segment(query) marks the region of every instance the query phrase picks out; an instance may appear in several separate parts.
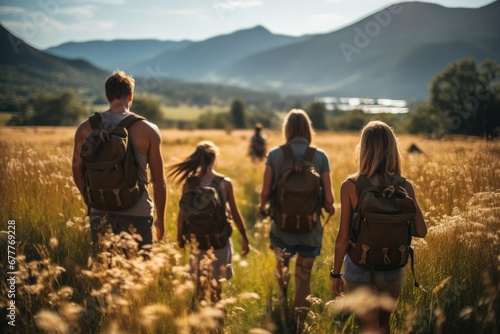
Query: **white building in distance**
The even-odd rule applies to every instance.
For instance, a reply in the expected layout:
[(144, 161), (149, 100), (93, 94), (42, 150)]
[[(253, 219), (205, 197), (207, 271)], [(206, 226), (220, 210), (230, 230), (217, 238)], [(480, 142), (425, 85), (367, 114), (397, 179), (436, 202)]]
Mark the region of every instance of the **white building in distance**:
[(327, 110), (337, 110), (346, 111), (360, 109), (367, 113), (407, 113), (409, 110), (407, 106), (407, 102), (404, 100), (382, 99), (363, 98), (335, 97), (317, 97), (315, 101), (324, 103)]

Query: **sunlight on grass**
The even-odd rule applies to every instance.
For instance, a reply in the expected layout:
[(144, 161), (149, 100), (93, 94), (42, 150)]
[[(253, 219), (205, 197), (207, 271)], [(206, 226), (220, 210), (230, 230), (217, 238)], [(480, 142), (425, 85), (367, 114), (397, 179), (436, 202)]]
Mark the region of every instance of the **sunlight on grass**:
[[(83, 201), (71, 179), (71, 157), (74, 128), (1, 128), (0, 133), (0, 183), (1, 201), (0, 268), (6, 273), (7, 220), (15, 220), (17, 265), (16, 298), (16, 333), (102, 333), (215, 333), (217, 328), (222, 328), (222, 333), (281, 333), (283, 328), (274, 269), (276, 260), (269, 248), (268, 236), (270, 221), (257, 218), (256, 209), (264, 165), (251, 163), (247, 153), (251, 131), (196, 131), (162, 130), (165, 165), (184, 159), (200, 139), (210, 139), (222, 150), (216, 169), (232, 179), (237, 201), (246, 223), (253, 251), (246, 257), (234, 256), (235, 277), (223, 284), (223, 300), (215, 305), (207, 297), (196, 303), (207, 291), (198, 291), (188, 272), (189, 251), (176, 248), (175, 237), (179, 188), (170, 182), (164, 241), (153, 246), (150, 260), (123, 252), (133, 239), (133, 235), (106, 236), (108, 249), (97, 260), (88, 262), (91, 249), (89, 225)], [(425, 155), (411, 155), (403, 152), (405, 174), (413, 183), (430, 230), (425, 240), (414, 239), (416, 276), (423, 289), (415, 289), (408, 267), (402, 293), (391, 321), (392, 330), (397, 333), (491, 333), (498, 327), (500, 295), (500, 143), (458, 137), (451, 140), (433, 141), (422, 137), (401, 136), (399, 140), (403, 149), (416, 142)], [(328, 274), (332, 263), (334, 243), (339, 221), (339, 187), (342, 181), (356, 170), (354, 150), (358, 140), (358, 134), (319, 133), (312, 144), (323, 148), (329, 158), (337, 212), (325, 228), (322, 253), (315, 262), (312, 278), (312, 304), (306, 324), (306, 333), (357, 333), (357, 327), (351, 315), (379, 303), (392, 307), (387, 300), (356, 296), (334, 301)], [(267, 131), (270, 147), (282, 144), (281, 134), (277, 131)], [(239, 233), (235, 230), (233, 239), (236, 252), (241, 250)], [(288, 314), (292, 313), (290, 296), (284, 308)], [(6, 279), (0, 285), (4, 297), (8, 289)], [(203, 289), (211, 289), (209, 276)], [(1, 297), (0, 308), (5, 308), (6, 299)]]

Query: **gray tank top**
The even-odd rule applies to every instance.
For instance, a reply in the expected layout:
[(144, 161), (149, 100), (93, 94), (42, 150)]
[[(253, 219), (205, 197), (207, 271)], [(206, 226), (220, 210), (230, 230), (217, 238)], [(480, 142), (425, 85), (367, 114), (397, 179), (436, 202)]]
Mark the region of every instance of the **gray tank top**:
[[(105, 211), (92, 208), (90, 213), (111, 213), (124, 215), (148, 217), (153, 215), (153, 211), (154, 207), (152, 199), (150, 197), (146, 186), (146, 189), (143, 193), (137, 204), (131, 208), (125, 210), (113, 211)], [(148, 182), (147, 169), (148, 164), (147, 159), (148, 158), (146, 154), (135, 149), (132, 143), (133, 153), (139, 167), (137, 171), (139, 182), (147, 186)], [(107, 112), (101, 112), (100, 115), (104, 129), (110, 129), (115, 127), (126, 117), (131, 114), (118, 114)]]

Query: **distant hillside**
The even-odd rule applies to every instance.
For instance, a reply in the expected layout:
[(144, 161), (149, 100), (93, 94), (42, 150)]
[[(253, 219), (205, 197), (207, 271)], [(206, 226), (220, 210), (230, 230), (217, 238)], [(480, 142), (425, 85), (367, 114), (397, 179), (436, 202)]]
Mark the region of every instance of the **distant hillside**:
[[(76, 90), (81, 98), (92, 101), (96, 99), (103, 99), (104, 81), (111, 72), (102, 70), (83, 60), (69, 60), (36, 49), (28, 45), (0, 25), (0, 47), (2, 51), (0, 55), (0, 89), (3, 93), (0, 97), (0, 111), (12, 111), (17, 109), (27, 97), (38, 92), (50, 92), (58, 94), (63, 90), (67, 88)], [(166, 102), (173, 104), (183, 103), (201, 105), (213, 104), (228, 105), (233, 98), (243, 98), (246, 103), (268, 111), (274, 108), (281, 108), (296, 101), (296, 97), (290, 98), (274, 93), (269, 93), (217, 84), (188, 83), (169, 78), (157, 78), (149, 76), (141, 77), (136, 75), (136, 92), (142, 93), (156, 94)]]
[(305, 93), (397, 98), (419, 98), (426, 97), (428, 84), (433, 76), (451, 62), (470, 55), (480, 62), (487, 56), (500, 63), (500, 2), (496, 1), (490, 5), (477, 9), (450, 8), (419, 2), (408, 2), (392, 6), (366, 18), (352, 25), (331, 33), (317, 36), (305, 41), (262, 52), (229, 65), (222, 70), (220, 75), (227, 82), (233, 82), (241, 85), (294, 93)]
[(59, 56), (72, 59), (79, 58), (84, 59), (99, 67), (112, 71), (118, 68), (123, 69), (165, 51), (180, 49), (192, 43), (191, 41), (184, 40), (179, 42), (173, 41), (147, 40), (115, 40), (111, 41), (70, 42), (46, 49), (45, 51)]
[(168, 50), (152, 58), (132, 66), (129, 70), (136, 75), (143, 75), (147, 74), (146, 69), (148, 66), (154, 69), (158, 66), (162, 72), (168, 72), (168, 77), (178, 78), (186, 80), (207, 82), (214, 81), (225, 82), (218, 75), (219, 69), (245, 57), (267, 50), (310, 38), (308, 37), (294, 37), (274, 34), (260, 25), (250, 29), (240, 30), (233, 33), (214, 37), (203, 41), (193, 43), (181, 49), (175, 50)]
[(41, 90), (56, 93), (65, 88), (70, 88), (78, 91), (81, 96), (97, 95), (102, 89), (104, 80), (108, 73), (82, 60), (70, 60), (62, 58), (37, 50), (12, 34), (0, 24), (0, 47), (2, 51), (0, 55), (0, 89), (2, 93), (0, 100), (0, 105), (17, 104), (22, 98)]

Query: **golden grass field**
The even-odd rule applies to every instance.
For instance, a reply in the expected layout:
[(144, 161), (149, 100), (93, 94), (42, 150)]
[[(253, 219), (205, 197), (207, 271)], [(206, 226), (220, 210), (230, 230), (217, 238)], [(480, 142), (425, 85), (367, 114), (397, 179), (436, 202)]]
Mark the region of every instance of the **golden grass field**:
[[(221, 333), (281, 333), (288, 325), (283, 321), (274, 275), (275, 260), (268, 243), (269, 220), (260, 220), (255, 212), (264, 164), (251, 164), (246, 153), (251, 131), (192, 131), (162, 130), (164, 161), (168, 165), (188, 155), (200, 139), (213, 140), (222, 149), (217, 169), (233, 179), (238, 204), (249, 232), (252, 250), (247, 257), (234, 257), (235, 276), (223, 285), (223, 302), (213, 306), (208, 300), (198, 305), (194, 303), (195, 288), (187, 272), (188, 251), (180, 249), (174, 244), (179, 190), (171, 181), (168, 185), (168, 201), (165, 238), (153, 247), (153, 259), (145, 262), (141, 257), (123, 257), (120, 247), (127, 247), (128, 239), (110, 236), (109, 248), (100, 261), (89, 263), (90, 233), (83, 201), (72, 181), (71, 162), (74, 128), (14, 128), (0, 127), (0, 229), (1, 289), (0, 308), (9, 314), (5, 308), (11, 300), (15, 301), (15, 328), (3, 322), (1, 331), (17, 333), (215, 333), (213, 327), (222, 326)], [(411, 271), (407, 268), (403, 290), (391, 321), (392, 333), (497, 333), (500, 326), (500, 143), (460, 137), (436, 141), (421, 137), (403, 135), (399, 137), (404, 159), (404, 173), (413, 183), (430, 231), (424, 240), (413, 239), (416, 256), (415, 271), (422, 289), (413, 288)], [(306, 324), (307, 333), (357, 333), (351, 310), (360, 313), (382, 301), (365, 297), (334, 300), (328, 274), (332, 264), (334, 243), (339, 221), (340, 206), (336, 203), (337, 212), (325, 229), (322, 253), (316, 261), (312, 276), (312, 304)], [(359, 134), (319, 133), (312, 144), (325, 149), (330, 161), (334, 195), (338, 200), (340, 183), (355, 170), (355, 149)], [(8, 269), (9, 224), (15, 226), (16, 284), (13, 298), (8, 297), (13, 287), (6, 281)], [(281, 134), (277, 131), (268, 131), (270, 146), (282, 144)], [(404, 150), (412, 143), (417, 143), (426, 155), (410, 155)], [(240, 237), (237, 231), (232, 236), (236, 251), (240, 250)], [(292, 313), (289, 299), (284, 311)]]

